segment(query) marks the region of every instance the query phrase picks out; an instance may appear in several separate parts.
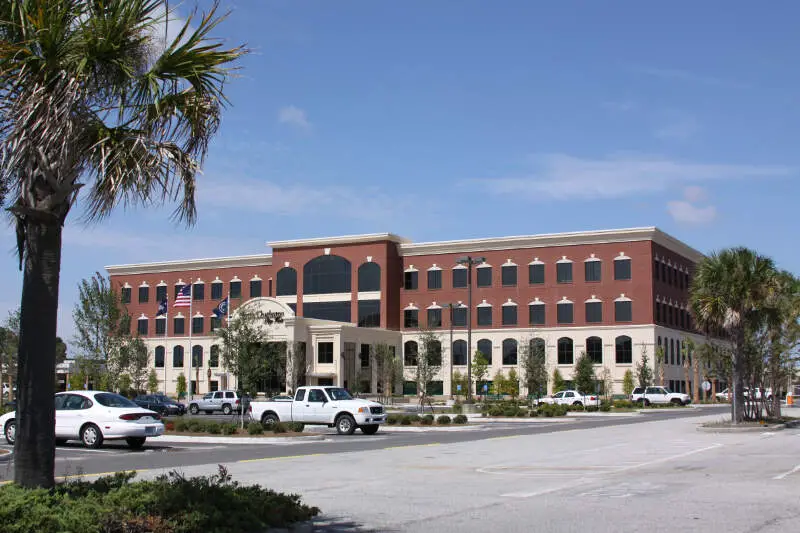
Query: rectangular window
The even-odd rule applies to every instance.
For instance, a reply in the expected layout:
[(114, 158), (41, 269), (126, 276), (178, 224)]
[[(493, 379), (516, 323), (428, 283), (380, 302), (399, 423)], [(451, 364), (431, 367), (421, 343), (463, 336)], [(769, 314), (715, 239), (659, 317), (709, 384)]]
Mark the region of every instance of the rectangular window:
[(685, 328), (685, 312), (684, 310), (680, 310), (680, 326), (681, 328)]
[(544, 264), (530, 264), (529, 267), (529, 284), (543, 284), (545, 281), (545, 273)]
[(380, 327), (381, 315), (380, 300), (358, 300), (358, 327)]
[(512, 287), (517, 285), (517, 267), (511, 265), (501, 266), (501, 282), (504, 287)]
[(467, 327), (467, 307), (458, 307), (453, 309), (452, 314), (452, 325), (455, 327)]
[(360, 361), (360, 365), (362, 368), (366, 368), (370, 366), (370, 344), (360, 344), (360, 351), (359, 355)]
[(545, 325), (545, 305), (541, 304), (535, 304), (533, 305), (529, 305), (529, 325)]
[(672, 282), (675, 286), (679, 286), (679, 273), (677, 269), (677, 267), (673, 267), (671, 274), (671, 278)]
[(614, 261), (614, 280), (629, 280), (632, 278), (631, 267), (631, 259), (619, 259)]
[(615, 301), (615, 322), (632, 322), (632, 301)]
[(418, 286), (418, 271), (408, 271), (404, 273), (404, 290), (417, 290)]
[(132, 290), (130, 287), (126, 287), (121, 289), (121, 301), (123, 304), (127, 304), (131, 303), (131, 296)]
[(167, 286), (165, 285), (161, 285), (156, 287), (156, 298), (157, 302), (161, 302), (167, 298)]
[(317, 347), (318, 355), (318, 364), (333, 364), (333, 342), (319, 342)]
[(655, 309), (656, 311), (656, 323), (660, 323), (662, 319), (661, 312), (661, 304), (662, 303), (658, 302), (654, 305), (656, 305)]
[(223, 283), (219, 282), (215, 282), (211, 284), (211, 299), (216, 300), (222, 299), (223, 287)]
[(192, 290), (193, 296), (193, 300), (200, 301), (204, 300), (204, 291), (205, 285), (201, 283), (193, 284)]
[(141, 303), (147, 303), (149, 300), (149, 287), (143, 286), (144, 287), (139, 287), (138, 292), (138, 302)]
[(303, 304), (303, 317), (340, 322), (351, 322), (351, 313), (352, 303), (349, 301), (327, 302), (312, 302)]
[(429, 290), (436, 290), (442, 288), (442, 270), (428, 270), (427, 273), (427, 282)]
[(184, 318), (181, 317), (173, 319), (173, 334), (180, 335), (185, 334), (185, 329), (184, 325), (185, 323)]
[(660, 272), (659, 266), (659, 262), (655, 260), (654, 259), (653, 266), (653, 276), (656, 281), (660, 281), (660, 276), (659, 272)]
[(661, 262), (661, 281), (665, 283), (668, 283), (667, 271), (667, 267), (665, 263)]
[(442, 325), (442, 309), (427, 309), (427, 324), (428, 328), (440, 328)]
[(434, 380), (429, 383), (427, 390), (427, 394), (434, 396), (440, 396), (444, 394), (443, 381), (439, 380)]
[(468, 279), (467, 272), (467, 268), (453, 268), (452, 271), (452, 288), (466, 288)]
[(517, 305), (503, 305), (502, 308), (502, 325), (506, 326), (513, 325), (517, 324)]
[(560, 324), (569, 324), (573, 323), (573, 303), (559, 303), (557, 306), (557, 322)]
[(174, 287), (174, 298), (178, 298), (177, 297), (184, 285), (182, 284), (176, 284)]
[(257, 298), (262, 296), (262, 280), (250, 280), (250, 298)]
[(415, 328), (419, 327), (418, 314), (418, 310), (414, 309), (405, 309), (404, 312), (404, 328)]
[(601, 282), (601, 273), (602, 261), (588, 261), (584, 263), (585, 267), (585, 282)]
[(242, 298), (241, 293), (242, 289), (241, 285), (241, 281), (230, 281), (229, 286), (230, 298)]
[(192, 334), (202, 334), (204, 327), (204, 317), (192, 317)]
[(165, 335), (166, 333), (166, 322), (167, 322), (165, 318), (158, 318), (155, 320), (156, 328), (156, 332), (155, 330), (156, 335)]
[(215, 331), (221, 328), (221, 318), (219, 318), (215, 316), (211, 316), (210, 319), (210, 331)]
[(492, 326), (492, 306), (482, 306), (477, 308), (477, 326)]
[(137, 325), (137, 333), (140, 335), (147, 335), (148, 333), (148, 320), (146, 319), (139, 319)]
[(670, 326), (674, 324), (673, 319), (673, 310), (672, 306), (667, 306), (667, 314), (668, 318), (667, 322)]
[(687, 290), (690, 286), (689, 275), (688, 273), (684, 273), (684, 285)]
[(417, 391), (418, 389), (416, 381), (403, 381), (403, 395), (413, 396), (417, 396)]
[(573, 279), (572, 272), (572, 263), (557, 263), (557, 283), (572, 283)]
[(585, 304), (586, 320), (587, 323), (598, 323), (602, 322), (602, 302), (588, 302)]
[(477, 276), (477, 287), (491, 287), (492, 283), (492, 267), (482, 267), (476, 268)]

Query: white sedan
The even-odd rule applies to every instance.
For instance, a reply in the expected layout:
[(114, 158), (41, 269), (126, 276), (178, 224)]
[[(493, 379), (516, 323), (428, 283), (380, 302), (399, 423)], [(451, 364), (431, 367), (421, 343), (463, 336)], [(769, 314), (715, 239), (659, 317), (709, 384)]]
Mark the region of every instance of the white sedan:
[(574, 390), (568, 390), (556, 393), (551, 396), (543, 398), (539, 400), (539, 404), (575, 405), (590, 406), (600, 406), (600, 398), (596, 395), (586, 395)]
[[(99, 448), (105, 440), (117, 440), (124, 439), (131, 448), (137, 449), (142, 447), (148, 437), (155, 437), (164, 433), (164, 425), (157, 413), (140, 407), (130, 400), (117, 394), (100, 391), (71, 391), (55, 394), (55, 426), (56, 444), (62, 444), (70, 440), (80, 440), (87, 448)], [(0, 417), (0, 426), (7, 442), (13, 445), (16, 439), (16, 416), (14, 411)]]

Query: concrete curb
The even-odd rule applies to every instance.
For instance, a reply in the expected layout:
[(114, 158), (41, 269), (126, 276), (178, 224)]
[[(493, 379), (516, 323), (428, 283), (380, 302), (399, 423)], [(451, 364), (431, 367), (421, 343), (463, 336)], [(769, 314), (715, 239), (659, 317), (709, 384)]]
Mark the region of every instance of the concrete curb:
[(458, 425), (438, 426), (434, 425), (430, 426), (390, 426), (382, 425), (378, 433), (379, 434), (383, 432), (389, 433), (398, 432), (396, 433), (409, 432), (436, 432), (469, 431), (479, 430), (484, 428), (484, 426), (478, 425)]
[(638, 416), (642, 413), (641, 411), (627, 412), (618, 413), (610, 412), (606, 413), (602, 412), (586, 412), (575, 411), (567, 413), (567, 417), (594, 417), (601, 418), (608, 417), (612, 418), (617, 417), (634, 417)]
[(478, 422), (487, 424), (498, 423), (519, 423), (523, 424), (528, 423), (530, 424), (556, 422), (570, 422), (570, 420), (565, 417), (487, 417), (467, 415), (469, 422)]
[(8, 462), (12, 460), (13, 460), (14, 454), (13, 450), (0, 450), (0, 452), (7, 452), (5, 453), (0, 453), (0, 463)]
[(154, 443), (188, 443), (211, 444), (298, 444), (309, 442), (323, 441), (325, 437), (321, 435), (314, 435), (299, 437), (237, 437), (177, 436), (163, 436), (149, 438), (147, 442)]
[(701, 432), (710, 433), (761, 433), (767, 431), (771, 431), (782, 430), (788, 427), (788, 424), (774, 424), (772, 425), (736, 427), (719, 427), (698, 425), (697, 430)]

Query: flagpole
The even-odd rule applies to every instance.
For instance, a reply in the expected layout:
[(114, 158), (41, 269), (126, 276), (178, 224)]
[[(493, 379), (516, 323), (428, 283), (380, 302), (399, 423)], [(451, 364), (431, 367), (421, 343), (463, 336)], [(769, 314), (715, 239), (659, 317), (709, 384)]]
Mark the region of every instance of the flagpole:
[(164, 395), (167, 396), (167, 363), (168, 355), (170, 352), (168, 349), (168, 336), (169, 314), (168, 310), (169, 308), (169, 302), (168, 297), (169, 287), (168, 285), (166, 291), (167, 295), (165, 299), (166, 303), (165, 318), (164, 347), (165, 345), (164, 356)]
[[(229, 290), (227, 294), (226, 318), (226, 323), (225, 327), (227, 328), (229, 343), (231, 343), (230, 332), (230, 312), (232, 301), (230, 295), (230, 283), (229, 285)], [(227, 386), (230, 387), (230, 383), (226, 383)], [(228, 369), (226, 369), (226, 374), (228, 373)], [(238, 389), (238, 382), (237, 387)]]
[[(190, 299), (188, 343), (189, 343), (188, 362), (189, 367), (186, 370), (187, 382), (188, 386), (187, 389), (193, 396), (195, 391), (193, 389), (191, 385), (191, 366), (193, 354), (192, 353), (192, 340), (193, 318), (193, 279), (190, 278), (189, 288), (190, 286), (189, 295)], [(187, 400), (189, 399), (187, 393)]]

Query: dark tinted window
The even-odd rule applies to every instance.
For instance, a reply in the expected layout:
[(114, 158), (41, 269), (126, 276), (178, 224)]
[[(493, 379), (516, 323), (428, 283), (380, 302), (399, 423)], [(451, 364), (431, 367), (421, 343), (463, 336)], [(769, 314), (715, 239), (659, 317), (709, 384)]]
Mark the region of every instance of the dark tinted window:
[(419, 325), (418, 310), (414, 309), (405, 309), (404, 312), (404, 328), (417, 328)]
[(477, 287), (490, 287), (492, 284), (492, 267), (479, 267), (481, 268), (476, 268), (477, 282)]
[(156, 346), (154, 354), (154, 366), (157, 368), (163, 368), (165, 365), (165, 346)]
[(202, 346), (198, 345), (194, 345), (192, 348), (192, 368), (198, 368), (203, 366), (203, 350)]
[(545, 304), (534, 304), (529, 306), (529, 325), (545, 325)]
[(231, 281), (229, 284), (229, 292), (231, 298), (241, 298), (241, 289), (242, 291), (241, 281)]
[(656, 322), (660, 323), (662, 320), (662, 307), (660, 301), (655, 304), (656, 315), (656, 319), (655, 317)]
[(418, 271), (408, 271), (404, 273), (404, 290), (416, 290), (418, 287)]
[(619, 259), (614, 261), (614, 280), (630, 280), (632, 276), (631, 271), (631, 259)]
[(517, 286), (517, 266), (506, 265), (501, 267), (501, 281), (503, 286)]
[(584, 263), (585, 267), (585, 281), (590, 282), (597, 282), (601, 281), (601, 273), (602, 261), (588, 261)]
[(323, 364), (329, 364), (333, 363), (333, 342), (318, 342), (318, 363)]
[(166, 333), (166, 326), (167, 322), (166, 318), (161, 317), (163, 318), (157, 318), (155, 319), (156, 331), (155, 330), (156, 335), (165, 335)]
[(572, 270), (572, 263), (557, 263), (557, 283), (570, 283), (573, 281)]
[(453, 365), (460, 366), (467, 365), (467, 344), (465, 340), (461, 340), (454, 341), (452, 349)]
[(148, 333), (148, 320), (146, 319), (139, 319), (137, 322), (137, 333), (140, 335), (147, 335)]
[(210, 331), (215, 331), (221, 328), (221, 318), (219, 318), (215, 316), (211, 316), (210, 319)]
[(351, 301), (341, 301), (339, 302), (315, 302), (303, 304), (303, 315), (304, 317), (341, 322), (351, 322)]
[(585, 302), (586, 322), (589, 323), (597, 323), (602, 322), (602, 302)]
[(209, 366), (210, 367), (214, 368), (219, 367), (219, 346), (214, 345), (210, 347)]
[(467, 268), (453, 268), (452, 271), (452, 288), (467, 288), (467, 283), (468, 277)]
[(618, 336), (615, 341), (615, 349), (616, 355), (615, 359), (617, 364), (632, 364), (632, 347), (631, 338), (627, 336)]
[(324, 255), (315, 258), (306, 263), (303, 268), (304, 272), (304, 294), (320, 294), (343, 293), (351, 291), (351, 264), (345, 258), (333, 255)]
[(165, 285), (161, 285), (156, 287), (156, 298), (157, 302), (160, 302), (167, 298), (167, 286)]
[(128, 287), (124, 288), (122, 288), (121, 293), (121, 301), (123, 304), (127, 304), (131, 302), (131, 297), (132, 289)]
[(587, 356), (591, 359), (593, 363), (598, 364), (603, 364), (603, 345), (602, 340), (598, 337), (593, 336), (586, 339), (586, 350)]
[(173, 334), (185, 334), (185, 318), (173, 318)]
[(358, 292), (381, 291), (381, 268), (376, 262), (366, 262), (361, 265), (358, 270)]
[(418, 343), (415, 341), (406, 341), (404, 344), (404, 366), (416, 366), (418, 357)]
[(202, 334), (204, 329), (204, 317), (193, 317), (192, 322), (192, 334)]
[(442, 289), (442, 270), (428, 270), (427, 273), (427, 277), (428, 289), (431, 290)]
[(295, 399), (294, 397), (295, 401), (303, 401), (305, 397), (305, 393), (306, 391), (305, 389), (301, 389), (296, 392)]
[(149, 300), (149, 287), (139, 287), (138, 294), (138, 299), (139, 303), (147, 303)]
[(441, 327), (442, 323), (442, 309), (427, 309), (427, 326), (430, 328), (437, 328)]
[(192, 288), (193, 299), (196, 301), (200, 300), (200, 301), (204, 300), (204, 293), (205, 285), (202, 283), (195, 283)]
[(223, 282), (211, 282), (211, 298), (215, 300), (222, 299), (223, 289)]
[(436, 340), (432, 340), (426, 345), (425, 355), (427, 359), (431, 365), (440, 366), (442, 363), (442, 346), (440, 341)]
[(119, 408), (136, 408), (139, 406), (132, 401), (120, 395), (111, 393), (97, 393), (94, 397), (98, 404), (106, 407)]
[(380, 305), (380, 300), (358, 300), (358, 323), (359, 327), (380, 327), (381, 314)]
[(505, 339), (502, 343), (502, 365), (516, 365), (518, 358), (518, 342), (514, 339)]
[(467, 307), (457, 307), (452, 310), (452, 325), (455, 327), (465, 327), (467, 324)]
[(559, 303), (557, 306), (557, 322), (560, 324), (568, 324), (573, 323), (573, 303)]
[(518, 309), (516, 305), (503, 305), (502, 308), (502, 325), (517, 325), (517, 309)]
[(359, 357), (360, 361), (360, 365), (363, 369), (370, 366), (370, 354), (371, 348), (369, 344), (361, 344), (360, 347)]
[(250, 280), (250, 298), (257, 298), (262, 296), (262, 280)]
[(492, 342), (487, 339), (480, 339), (477, 344), (477, 350), (481, 352), (485, 357), (490, 366), (492, 362)]
[(530, 264), (529, 267), (529, 284), (543, 284), (545, 280), (545, 271), (544, 264)]
[(297, 273), (295, 269), (290, 267), (284, 267), (279, 270), (276, 275), (276, 296), (287, 296), (296, 295), (297, 291)]
[(557, 361), (559, 365), (569, 365), (573, 364), (574, 360), (573, 342), (571, 338), (561, 337), (563, 338), (558, 339), (557, 346)]
[(659, 262), (655, 260), (654, 259), (653, 266), (653, 276), (656, 281), (660, 281), (660, 275)]
[(492, 326), (492, 306), (483, 306), (477, 308), (477, 325), (482, 326)]
[(632, 301), (615, 301), (615, 321), (620, 322), (628, 322), (632, 321)]

